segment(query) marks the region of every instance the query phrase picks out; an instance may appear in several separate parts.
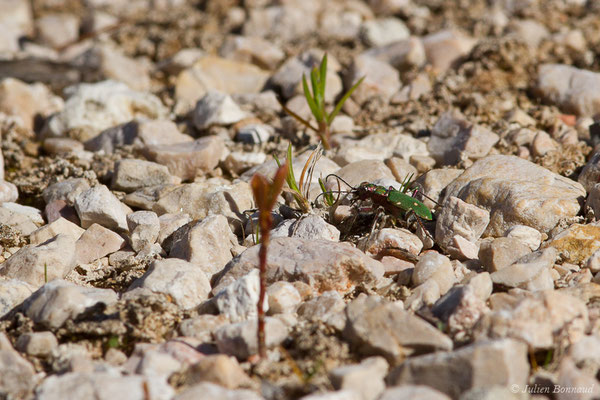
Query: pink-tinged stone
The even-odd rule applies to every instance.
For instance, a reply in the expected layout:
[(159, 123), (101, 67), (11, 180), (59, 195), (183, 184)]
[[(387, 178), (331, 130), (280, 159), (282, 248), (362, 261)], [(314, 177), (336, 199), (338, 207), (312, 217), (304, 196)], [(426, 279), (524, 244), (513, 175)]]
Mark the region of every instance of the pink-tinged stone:
[(81, 236), (75, 245), (75, 257), (77, 264), (86, 264), (122, 249), (125, 245), (125, 239), (116, 233), (98, 224), (92, 224)]
[(71, 236), (74, 241), (78, 240), (85, 231), (77, 225), (61, 217), (31, 233), (30, 238), (30, 243), (36, 245), (43, 243), (61, 233)]
[(0, 112), (20, 117), (25, 127), (33, 130), (36, 116), (46, 117), (52, 113), (58, 111), (62, 108), (63, 102), (59, 97), (54, 96), (50, 90), (45, 85), (38, 83), (29, 85), (17, 79), (7, 78), (0, 81)]
[(0, 275), (21, 280), (30, 284), (38, 288), (44, 285), (48, 281), (59, 278), (64, 278), (75, 266), (75, 242), (71, 236), (59, 234), (52, 240), (38, 246), (28, 245), (20, 249), (4, 262), (0, 266)]
[(451, 67), (453, 63), (470, 52), (476, 42), (475, 40), (458, 32), (447, 30), (436, 32), (424, 37), (423, 42), (425, 49), (427, 61), (433, 66), (435, 70), (442, 72)]
[(178, 176), (184, 180), (192, 180), (196, 175), (208, 172), (214, 169), (218, 163), (225, 150), (225, 146), (223, 141), (220, 137), (214, 136), (207, 136), (199, 139), (191, 143), (179, 143), (167, 146), (163, 145), (155, 145), (146, 146), (145, 152), (148, 159), (167, 166), (171, 174)]
[[(15, 202), (18, 198), (18, 191), (17, 187), (13, 184), (9, 182), (5, 181), (0, 181), (0, 203), (9, 202)], [(1, 158), (0, 156), (0, 161), (2, 161)]]
[(76, 140), (68, 138), (49, 138), (43, 141), (43, 148), (45, 152), (51, 155), (83, 151), (85, 146), (80, 142)]
[(146, 121), (140, 121), (137, 125), (137, 137), (146, 145), (168, 145), (176, 143), (188, 143), (194, 140), (191, 136), (181, 133), (178, 129), (176, 124), (169, 120), (150, 120)]
[(60, 218), (63, 218), (77, 225), (81, 224), (80, 220), (74, 207), (67, 204), (66, 200), (54, 200), (46, 205), (44, 212), (48, 223), (52, 223)]

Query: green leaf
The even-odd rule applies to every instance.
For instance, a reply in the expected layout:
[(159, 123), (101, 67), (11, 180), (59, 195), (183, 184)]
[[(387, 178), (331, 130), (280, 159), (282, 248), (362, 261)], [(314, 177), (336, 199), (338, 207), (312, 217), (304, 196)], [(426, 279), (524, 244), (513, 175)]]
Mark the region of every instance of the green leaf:
[(318, 115), (314, 115), (318, 122), (322, 121), (325, 116), (323, 112), (324, 108), (324, 99), (323, 94), (321, 88), (321, 84), (320, 79), (318, 74), (318, 70), (316, 67), (311, 70), (311, 81), (313, 89), (314, 95), (314, 100), (316, 107), (318, 111)]
[(330, 125), (341, 109), (346, 100), (347, 100), (356, 89), (363, 81), (365, 78), (364, 76), (358, 80), (344, 95), (337, 104), (335, 108), (331, 114), (327, 117), (327, 121), (328, 125)]
[(321, 62), (320, 69), (320, 80), (321, 86), (320, 88), (324, 99), (325, 93), (326, 84), (327, 64), (327, 53), (325, 53)]
[(293, 190), (298, 193), (300, 193), (300, 191), (296, 183), (296, 180), (294, 174), (292, 162), (292, 149), (291, 142), (288, 146), (286, 160), (287, 158), (287, 164), (288, 170), (286, 178), (289, 187)]
[(318, 121), (322, 120), (322, 115), (316, 104), (314, 99), (313, 99), (305, 76), (303, 74), (303, 81), (302, 79), (304, 94), (310, 109), (313, 115), (317, 120)]
[(327, 191), (323, 181), (321, 178), (318, 178), (318, 182), (321, 189), (326, 202), (329, 207), (333, 206), (335, 202), (332, 194), (328, 191)]

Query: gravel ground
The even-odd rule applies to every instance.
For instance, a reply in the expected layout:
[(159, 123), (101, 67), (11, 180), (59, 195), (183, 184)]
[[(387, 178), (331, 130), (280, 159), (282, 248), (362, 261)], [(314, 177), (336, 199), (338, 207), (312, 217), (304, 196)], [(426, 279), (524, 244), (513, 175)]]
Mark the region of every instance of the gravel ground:
[[(600, 204), (600, 2), (593, 0), (203, 0), (31, 0), (0, 0), (0, 399), (301, 399), (305, 400), (500, 399), (600, 399)], [(257, 358), (258, 249), (256, 234), (257, 215), (250, 180), (257, 173), (272, 177), (290, 144), (296, 178), (317, 148), (319, 137), (286, 113), (282, 104), (305, 119), (312, 119), (300, 79), (317, 65), (328, 54), (325, 100), (330, 109), (357, 80), (365, 77), (332, 124), (331, 149), (323, 151), (308, 179), (308, 213), (285, 191), (276, 207), (266, 275), (266, 358)], [(357, 201), (361, 182), (399, 189), (408, 176), (415, 177), (415, 196), (432, 211), (431, 221), (376, 208), (375, 198)], [(354, 188), (331, 207), (317, 200), (319, 177), (335, 174)], [(328, 190), (336, 190), (335, 179), (328, 180)]]

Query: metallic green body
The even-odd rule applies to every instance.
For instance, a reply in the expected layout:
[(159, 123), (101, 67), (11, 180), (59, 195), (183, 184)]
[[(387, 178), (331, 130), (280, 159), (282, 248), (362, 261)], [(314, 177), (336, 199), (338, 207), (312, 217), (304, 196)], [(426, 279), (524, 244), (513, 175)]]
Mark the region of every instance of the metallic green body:
[(420, 218), (427, 220), (432, 220), (432, 214), (428, 207), (416, 198), (406, 194), (407, 187), (403, 185), (404, 191), (400, 191), (396, 190), (392, 187), (387, 188), (366, 182), (364, 182), (356, 189), (358, 197), (362, 200), (371, 199), (373, 203), (383, 207), (389, 213), (397, 217), (404, 217), (407, 212), (412, 212)]

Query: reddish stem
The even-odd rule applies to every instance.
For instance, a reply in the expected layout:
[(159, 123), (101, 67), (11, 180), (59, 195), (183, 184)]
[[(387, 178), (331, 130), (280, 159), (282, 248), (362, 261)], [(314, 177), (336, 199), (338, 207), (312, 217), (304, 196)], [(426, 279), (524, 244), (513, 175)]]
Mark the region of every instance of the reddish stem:
[(259, 355), (262, 359), (266, 358), (265, 325), (265, 319), (263, 306), (266, 290), (267, 251), (270, 239), (270, 231), (272, 223), (272, 216), (270, 212), (265, 213), (261, 211), (259, 218), (262, 236), (261, 239), (261, 245), (259, 251), (259, 280), (260, 284), (258, 306), (258, 329), (257, 333), (258, 339), (258, 351)]

